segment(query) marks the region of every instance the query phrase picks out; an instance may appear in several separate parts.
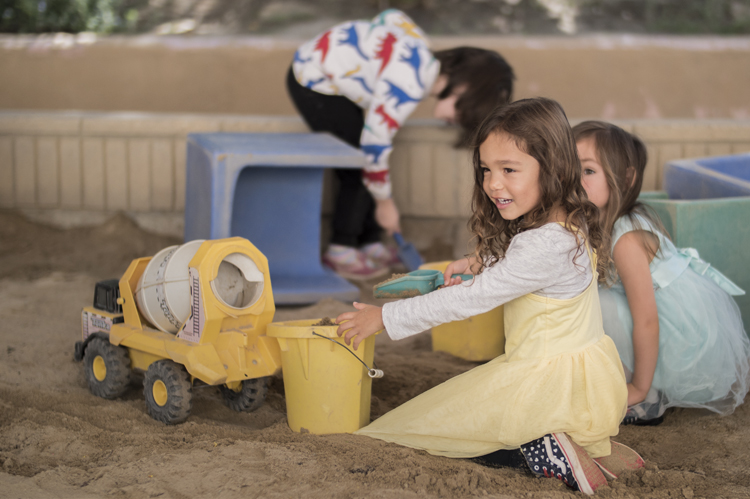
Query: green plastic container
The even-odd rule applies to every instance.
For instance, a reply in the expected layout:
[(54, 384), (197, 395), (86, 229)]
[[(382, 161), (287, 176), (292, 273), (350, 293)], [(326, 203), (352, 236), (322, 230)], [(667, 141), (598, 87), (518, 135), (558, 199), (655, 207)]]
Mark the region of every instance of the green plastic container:
[(747, 295), (734, 297), (741, 310), (745, 331), (750, 335), (750, 197), (719, 198), (692, 200), (668, 200), (666, 192), (649, 192), (643, 194), (640, 199), (654, 209), (678, 248), (691, 247), (697, 249), (702, 259), (709, 263), (746, 291)]

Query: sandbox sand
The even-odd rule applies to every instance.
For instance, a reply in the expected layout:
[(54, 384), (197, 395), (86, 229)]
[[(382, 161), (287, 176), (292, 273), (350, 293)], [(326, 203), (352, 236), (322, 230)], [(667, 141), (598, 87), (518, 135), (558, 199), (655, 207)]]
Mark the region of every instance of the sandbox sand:
[[(80, 337), (80, 308), (91, 303), (95, 281), (120, 276), (132, 258), (155, 254), (161, 248), (180, 241), (143, 232), (122, 215), (99, 227), (63, 231), (31, 223), (13, 211), (0, 211), (0, 497), (6, 498), (176, 498), (340, 498), (464, 497), (523, 498), (582, 497), (555, 480), (534, 478), (520, 471), (486, 468), (471, 461), (446, 459), (364, 437), (342, 434), (321, 436), (293, 433), (286, 424), (283, 381), (274, 377), (266, 403), (254, 413), (236, 413), (223, 405), (216, 387), (196, 388), (192, 416), (183, 424), (167, 427), (148, 416), (138, 382), (123, 398), (111, 401), (92, 396), (86, 385), (81, 364), (73, 361), (73, 345)], [(742, 406), (731, 416), (721, 417), (692, 410), (669, 410), (661, 427), (622, 427), (617, 439), (639, 451), (646, 460), (647, 468), (624, 475), (596, 494), (604, 498), (750, 498), (750, 407)], [(376, 344), (376, 363), (387, 374), (373, 382), (372, 418), (377, 417), (418, 394), (476, 365), (445, 354), (432, 352), (429, 332), (397, 343), (380, 334)], [(350, 304), (325, 299), (312, 307), (278, 307), (276, 320), (329, 318), (351, 309)], [(371, 297), (372, 282), (362, 284), (364, 302), (383, 303)]]

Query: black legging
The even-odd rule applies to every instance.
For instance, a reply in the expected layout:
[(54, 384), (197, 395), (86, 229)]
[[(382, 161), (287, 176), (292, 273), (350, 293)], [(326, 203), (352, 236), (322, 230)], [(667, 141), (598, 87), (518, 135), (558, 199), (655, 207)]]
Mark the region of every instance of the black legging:
[[(361, 169), (333, 169), (339, 182), (339, 186), (334, 209), (331, 243), (355, 247), (374, 242), (380, 241), (381, 230), (374, 218), (375, 202), (363, 183)], [(318, 132), (328, 132), (355, 147), (360, 148), (360, 138), (364, 125), (364, 113), (362, 109), (345, 97), (321, 94), (299, 84), (290, 67), (286, 82), (289, 94), (296, 108), (311, 130)]]
[(496, 468), (503, 468), (505, 467), (528, 470), (529, 468), (522, 452), (518, 449), (512, 449), (510, 450), (499, 450), (489, 454), (475, 458), (473, 460), (485, 466)]

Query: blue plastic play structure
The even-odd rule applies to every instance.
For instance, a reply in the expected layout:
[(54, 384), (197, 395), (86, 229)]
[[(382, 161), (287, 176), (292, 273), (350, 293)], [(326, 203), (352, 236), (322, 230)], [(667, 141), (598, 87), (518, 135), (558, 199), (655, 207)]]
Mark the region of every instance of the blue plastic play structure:
[(327, 296), (346, 301), (358, 299), (359, 289), (320, 264), (320, 237), (323, 173), (325, 168), (361, 168), (366, 162), (362, 152), (330, 135), (317, 133), (207, 133), (188, 135), (187, 147), (185, 240), (223, 238), (237, 236), (248, 238), (268, 259), (274, 299), (277, 304), (296, 304), (313, 303)]
[(750, 196), (750, 153), (737, 155), (692, 159), (674, 160), (665, 164), (664, 171), (664, 186), (671, 199), (704, 199), (730, 197)]

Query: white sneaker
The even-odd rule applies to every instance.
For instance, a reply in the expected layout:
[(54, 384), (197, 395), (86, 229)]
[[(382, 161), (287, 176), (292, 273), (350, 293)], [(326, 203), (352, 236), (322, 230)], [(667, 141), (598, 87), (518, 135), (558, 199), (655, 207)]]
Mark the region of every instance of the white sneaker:
[(366, 280), (383, 276), (389, 272), (388, 266), (374, 262), (363, 253), (355, 248), (335, 244), (331, 244), (324, 254), (322, 258), (323, 263), (339, 275), (345, 278), (353, 280)]
[(401, 262), (398, 256), (398, 250), (395, 248), (385, 246), (382, 242), (368, 244), (362, 247), (361, 251), (374, 262), (386, 266), (390, 266), (400, 264)]

